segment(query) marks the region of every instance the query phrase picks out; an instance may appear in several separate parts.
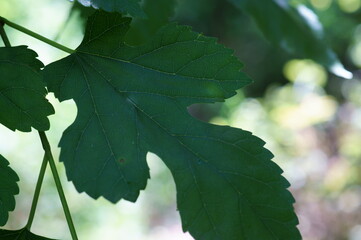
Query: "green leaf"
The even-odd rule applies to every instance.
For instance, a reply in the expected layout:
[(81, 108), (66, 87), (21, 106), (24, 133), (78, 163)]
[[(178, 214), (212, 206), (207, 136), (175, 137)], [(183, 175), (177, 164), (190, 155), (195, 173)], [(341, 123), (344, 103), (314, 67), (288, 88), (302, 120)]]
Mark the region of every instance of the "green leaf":
[(145, 153), (153, 152), (161, 157), (173, 174), (177, 189), (178, 207), (182, 219), (184, 231), (188, 231), (197, 239), (301, 239), (296, 227), (297, 219), (292, 206), (294, 199), (286, 189), (290, 184), (281, 176), (282, 170), (271, 160), (272, 154), (263, 148), (264, 142), (250, 133), (239, 129), (217, 126), (202, 122), (190, 116), (186, 107), (194, 103), (207, 103), (221, 101), (236, 94), (235, 90), (251, 82), (240, 70), (242, 65), (232, 54), (232, 50), (216, 43), (216, 40), (191, 31), (189, 27), (172, 24), (165, 26), (145, 45), (138, 47), (130, 47), (123, 42), (130, 20), (119, 15), (97, 12), (90, 18), (84, 39), (74, 54), (45, 67), (44, 76), (50, 89), (60, 101), (74, 99), (78, 108), (78, 114), (74, 123), (64, 132), (60, 143), (61, 151), (60, 160), (64, 162), (69, 180), (73, 181), (78, 191), (84, 191), (94, 198), (102, 196), (113, 202), (123, 199), (135, 201), (140, 190), (144, 189), (149, 176)]
[(8, 212), (13, 211), (15, 208), (15, 195), (19, 194), (19, 189), (17, 183), (19, 180), (19, 178), (14, 170), (9, 167), (9, 163), (1, 154), (0, 156), (0, 226), (4, 226), (8, 220), (9, 215)]
[(138, 45), (142, 44), (146, 42), (163, 26), (169, 23), (169, 19), (174, 15), (174, 9), (176, 4), (176, 0), (144, 0), (143, 8), (147, 16), (147, 19), (136, 19), (132, 22), (131, 27), (128, 32), (126, 36), (125, 42), (131, 45)]
[(136, 17), (144, 17), (146, 16), (143, 11), (139, 4), (140, 0), (76, 0), (84, 6), (88, 7), (90, 6), (96, 9), (101, 9), (109, 12), (113, 12), (128, 13), (133, 16)]
[(23, 229), (17, 230), (6, 230), (0, 229), (0, 239), (3, 240), (55, 240), (53, 239), (52, 239), (36, 235), (30, 232), (28, 229), (24, 228)]
[(53, 114), (54, 110), (52, 106), (45, 97), (47, 91), (39, 71), (43, 64), (36, 58), (38, 54), (24, 46), (17, 47), (0, 47), (0, 123), (12, 130), (18, 130), (26, 132), (31, 131), (31, 126), (41, 131), (49, 130), (50, 125), (47, 116)]
[(327, 67), (329, 71), (340, 77), (347, 78), (352, 78), (352, 73), (344, 69), (337, 56), (325, 43), (322, 24), (319, 21), (317, 16), (312, 10), (301, 4), (294, 7), (286, 0), (229, 0), (237, 7), (247, 12), (255, 21), (267, 39), (276, 45), (278, 45), (287, 51), (299, 57), (312, 59)]

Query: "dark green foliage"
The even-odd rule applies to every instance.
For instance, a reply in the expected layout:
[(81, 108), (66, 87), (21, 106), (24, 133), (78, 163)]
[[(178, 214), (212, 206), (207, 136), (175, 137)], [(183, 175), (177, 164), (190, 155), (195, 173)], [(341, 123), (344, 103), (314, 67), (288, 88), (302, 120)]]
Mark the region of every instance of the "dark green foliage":
[(352, 74), (344, 69), (342, 65), (339, 61), (336, 55), (325, 43), (322, 26), (317, 17), (312, 11), (303, 5), (299, 5), (294, 8), (287, 0), (228, 0), (238, 7), (247, 12), (253, 18), (264, 35), (268, 39), (274, 44), (279, 46), (298, 57), (312, 59), (324, 65), (333, 73), (341, 77), (347, 78), (351, 78)]
[(43, 72), (49, 88), (60, 101), (74, 99), (78, 108), (77, 119), (64, 133), (60, 143), (61, 151), (60, 160), (64, 162), (69, 180), (73, 181), (78, 191), (84, 191), (94, 198), (103, 196), (114, 203), (123, 198), (135, 202), (141, 189), (145, 188), (149, 174), (145, 157), (147, 152), (153, 152), (161, 157), (173, 174), (177, 189), (178, 208), (182, 217), (183, 229), (190, 232), (196, 239), (301, 239), (296, 226), (298, 222), (292, 206), (294, 199), (286, 189), (290, 184), (281, 176), (282, 170), (271, 160), (272, 154), (263, 147), (264, 142), (250, 133), (239, 129), (211, 125), (192, 118), (187, 111), (187, 106), (196, 103), (209, 103), (222, 101), (234, 95), (236, 90), (251, 82), (241, 71), (241, 63), (232, 55), (232, 51), (220, 45), (213, 39), (191, 31), (188, 27), (171, 24), (164, 27), (145, 46), (131, 47), (124, 44), (124, 37), (128, 29), (130, 20), (119, 15), (98, 12), (90, 18), (84, 39), (74, 54), (47, 66)]
[(47, 238), (33, 234), (28, 229), (24, 228), (23, 229), (17, 230), (4, 230), (0, 229), (0, 239), (3, 240), (55, 240), (53, 239)]
[(41, 131), (49, 130), (50, 124), (47, 117), (48, 116), (54, 113), (54, 109), (45, 97), (47, 93), (44, 83), (39, 72), (43, 64), (36, 58), (38, 54), (24, 46), (17, 47), (0, 47), (0, 123), (12, 130), (18, 130), (26, 132), (31, 131), (31, 126)]
[(0, 226), (1, 226), (5, 225), (7, 221), (9, 216), (7, 212), (12, 211), (15, 209), (15, 197), (13, 197), (19, 193), (19, 189), (17, 183), (19, 181), (19, 177), (17, 175), (14, 170), (13, 170), (9, 167), (9, 163), (1, 154), (0, 157), (0, 180), (1, 178), (0, 185)]

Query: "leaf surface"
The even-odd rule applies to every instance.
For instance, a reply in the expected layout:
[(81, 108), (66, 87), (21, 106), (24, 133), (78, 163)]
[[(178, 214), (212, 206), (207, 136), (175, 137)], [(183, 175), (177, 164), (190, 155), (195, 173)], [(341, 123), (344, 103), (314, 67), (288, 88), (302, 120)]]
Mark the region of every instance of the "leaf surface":
[(53, 114), (54, 110), (52, 106), (45, 97), (47, 90), (39, 72), (43, 64), (36, 58), (38, 54), (24, 46), (17, 47), (0, 47), (0, 123), (12, 130), (16, 130), (27, 132), (31, 131), (31, 127), (33, 127), (40, 131), (48, 130), (50, 126), (47, 116)]
[(233, 55), (231, 50), (217, 44), (216, 40), (191, 31), (189, 27), (171, 24), (164, 27), (145, 45), (138, 47), (130, 47), (123, 42), (130, 20), (119, 15), (98, 12), (89, 19), (84, 40), (74, 54), (45, 67), (44, 75), (50, 89), (60, 101), (74, 99), (78, 108), (76, 120), (64, 133), (60, 142), (61, 151), (60, 160), (64, 162), (69, 180), (73, 181), (78, 191), (84, 191), (94, 198), (102, 196), (113, 202), (123, 199), (135, 201), (140, 190), (144, 189), (149, 176), (145, 153), (150, 151), (159, 155), (171, 171), (177, 186), (177, 200), (184, 231), (188, 231), (197, 239), (301, 239), (297, 227), (297, 219), (292, 206), (294, 199), (286, 189), (290, 184), (281, 176), (282, 170), (271, 160), (272, 154), (263, 147), (264, 142), (250, 133), (239, 129), (217, 126), (202, 122), (190, 116), (186, 107), (195, 103), (207, 103), (221, 101), (236, 94), (235, 90), (251, 82), (240, 70), (242, 65)]
[(163, 26), (169, 23), (169, 19), (174, 15), (174, 11), (176, 3), (176, 0), (144, 0), (143, 8), (148, 18), (142, 19), (138, 18), (132, 22), (131, 27), (127, 33), (126, 37), (125, 42), (131, 45), (139, 45), (145, 43)]
[(101, 9), (110, 12), (128, 13), (133, 16), (136, 17), (145, 17), (145, 15), (139, 4), (140, 0), (76, 0), (84, 6), (88, 7), (92, 7), (96, 9)]
[(237, 7), (248, 13), (255, 21), (266, 38), (274, 44), (299, 57), (312, 59), (328, 68), (328, 70), (338, 76), (345, 78), (352, 78), (352, 73), (344, 69), (335, 53), (326, 45), (322, 25), (319, 21), (317, 16), (312, 10), (301, 4), (295, 7), (285, 0), (229, 0)]
[(53, 239), (52, 239), (36, 235), (30, 232), (28, 229), (24, 228), (23, 229), (17, 230), (6, 230), (0, 229), (0, 239), (5, 240), (55, 240)]
[(14, 170), (9, 167), (9, 163), (1, 154), (0, 156), (0, 226), (4, 226), (8, 220), (9, 215), (8, 212), (13, 211), (15, 208), (15, 197), (13, 197), (19, 193), (19, 189), (17, 183), (19, 180), (19, 178)]

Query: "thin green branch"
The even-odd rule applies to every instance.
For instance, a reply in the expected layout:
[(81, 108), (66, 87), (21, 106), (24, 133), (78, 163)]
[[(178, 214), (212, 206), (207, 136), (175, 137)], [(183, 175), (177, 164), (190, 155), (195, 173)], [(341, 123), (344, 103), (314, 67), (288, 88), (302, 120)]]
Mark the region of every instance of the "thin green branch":
[(45, 155), (50, 166), (58, 192), (63, 208), (70, 232), (73, 240), (78, 240), (75, 228), (72, 219), (67, 202), (65, 196), (61, 183), (55, 164), (52, 154), (51, 150), (50, 145), (46, 136), (45, 132), (39, 131), (39, 135), (42, 143), (43, 148), (45, 152)]
[(46, 170), (47, 164), (48, 162), (46, 157), (44, 154), (44, 156), (41, 167), (37, 182), (35, 190), (31, 207), (29, 216), (28, 221), (26, 225), (26, 228), (30, 231), (34, 218), (38, 201), (40, 193), (41, 188)]
[(5, 46), (7, 47), (11, 47), (10, 41), (9, 40), (5, 32), (4, 27), (4, 21), (3, 23), (1, 16), (0, 18), (0, 34)]
[(51, 40), (30, 30), (25, 28), (6, 19), (0, 16), (0, 23), (3, 23), (11, 27), (28, 35), (33, 37), (50, 45), (61, 50), (71, 54), (75, 52), (75, 50), (69, 48)]

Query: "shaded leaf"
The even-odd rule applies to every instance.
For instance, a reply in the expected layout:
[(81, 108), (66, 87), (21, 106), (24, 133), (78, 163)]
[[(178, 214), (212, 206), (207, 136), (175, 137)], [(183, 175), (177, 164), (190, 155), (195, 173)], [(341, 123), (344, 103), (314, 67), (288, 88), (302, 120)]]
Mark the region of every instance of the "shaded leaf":
[(76, 0), (84, 6), (88, 7), (90, 6), (96, 9), (101, 9), (109, 12), (113, 12), (128, 13), (133, 16), (136, 17), (145, 17), (145, 15), (139, 4), (140, 0)]
[(36, 235), (30, 232), (28, 229), (24, 228), (23, 229), (17, 230), (6, 230), (0, 229), (0, 239), (3, 240), (55, 240), (53, 239), (52, 239)]
[(169, 23), (169, 19), (174, 15), (174, 11), (176, 3), (176, 0), (144, 0), (143, 8), (147, 16), (147, 19), (136, 19), (132, 22), (131, 27), (128, 32), (126, 36), (125, 42), (131, 45), (139, 45), (144, 43), (151, 39), (154, 34), (163, 26)]
[(31, 131), (31, 126), (41, 131), (49, 130), (50, 124), (47, 116), (53, 114), (54, 110), (52, 106), (45, 97), (47, 91), (45, 88), (45, 84), (42, 80), (39, 70), (44, 65), (36, 58), (38, 54), (24, 46), (17, 47), (0, 47), (0, 123), (12, 130), (18, 130), (26, 132)]
[(9, 167), (9, 163), (1, 154), (0, 156), (0, 226), (4, 226), (8, 220), (9, 215), (8, 212), (13, 211), (15, 208), (15, 195), (19, 194), (19, 188), (17, 184), (19, 180), (19, 178), (14, 170)]
[(149, 175), (145, 156), (147, 152), (153, 152), (160, 156), (172, 173), (177, 186), (177, 200), (184, 231), (188, 231), (197, 239), (301, 239), (297, 227), (297, 219), (292, 206), (294, 199), (286, 189), (290, 184), (281, 176), (282, 170), (271, 160), (272, 154), (263, 147), (264, 142), (250, 133), (239, 129), (217, 126), (202, 122), (190, 116), (186, 107), (195, 103), (209, 103), (223, 100), (236, 94), (235, 90), (251, 82), (240, 70), (242, 65), (232, 54), (231, 50), (217, 44), (216, 40), (191, 31), (189, 27), (171, 24), (164, 27), (145, 45), (138, 47), (130, 47), (123, 42), (130, 20), (119, 15), (98, 12), (89, 19), (84, 39), (74, 54), (45, 67), (44, 75), (50, 89), (60, 101), (74, 99), (78, 108), (78, 114), (74, 123), (64, 132), (60, 143), (61, 151), (60, 160), (64, 162), (69, 180), (73, 181), (78, 191), (84, 191), (94, 198), (102, 196), (113, 202), (123, 199), (135, 201), (140, 190), (144, 189)]
[(328, 68), (328, 70), (338, 76), (345, 78), (352, 78), (352, 73), (344, 69), (337, 56), (325, 43), (322, 24), (320, 23), (316, 14), (304, 5), (300, 5), (293, 7), (287, 0), (228, 0), (236, 6), (245, 11), (254, 19), (260, 29), (268, 40), (284, 49), (297, 57), (308, 58), (316, 61)]

